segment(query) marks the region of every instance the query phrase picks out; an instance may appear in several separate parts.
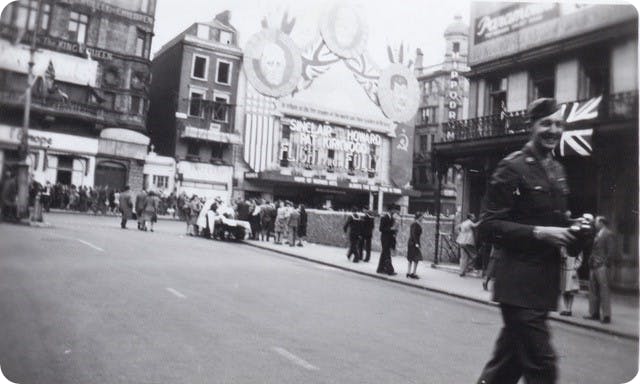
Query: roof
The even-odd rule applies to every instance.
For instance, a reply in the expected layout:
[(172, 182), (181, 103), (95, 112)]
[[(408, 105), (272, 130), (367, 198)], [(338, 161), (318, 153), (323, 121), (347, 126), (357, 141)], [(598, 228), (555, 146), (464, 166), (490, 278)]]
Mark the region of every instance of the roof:
[(467, 36), (469, 31), (469, 26), (462, 22), (462, 18), (461, 15), (456, 15), (454, 18), (454, 22), (449, 25), (445, 30), (444, 35), (445, 37), (451, 35), (463, 35)]

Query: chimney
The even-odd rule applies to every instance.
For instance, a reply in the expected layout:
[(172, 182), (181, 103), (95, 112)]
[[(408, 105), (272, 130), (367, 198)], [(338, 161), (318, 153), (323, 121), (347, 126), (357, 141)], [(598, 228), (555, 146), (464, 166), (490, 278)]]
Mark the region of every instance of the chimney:
[(414, 69), (415, 75), (421, 75), (423, 70), (423, 53), (420, 48), (416, 48), (416, 55)]
[(215, 16), (215, 19), (219, 21), (225, 25), (230, 26), (230, 22), (231, 12), (230, 10), (226, 10), (220, 13)]

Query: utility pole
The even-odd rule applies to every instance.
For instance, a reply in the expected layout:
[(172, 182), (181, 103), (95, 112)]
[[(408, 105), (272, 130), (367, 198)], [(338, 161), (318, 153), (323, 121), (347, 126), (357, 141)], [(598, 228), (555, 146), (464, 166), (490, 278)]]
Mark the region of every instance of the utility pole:
[[(17, 216), (21, 219), (28, 218), (29, 214), (28, 204), (29, 190), (29, 166), (27, 162), (29, 151), (29, 140), (28, 142), (29, 133), (31, 98), (32, 88), (34, 81), (34, 75), (33, 71), (36, 48), (37, 33), (40, 26), (42, 0), (38, 0), (37, 5), (36, 16), (30, 46), (30, 59), (28, 65), (28, 74), (27, 87), (25, 91), (25, 102), (21, 135), (21, 141), (19, 149), (19, 160), (17, 172), (18, 199), (17, 202)], [(26, 26), (27, 32), (31, 21), (31, 9), (28, 8)]]

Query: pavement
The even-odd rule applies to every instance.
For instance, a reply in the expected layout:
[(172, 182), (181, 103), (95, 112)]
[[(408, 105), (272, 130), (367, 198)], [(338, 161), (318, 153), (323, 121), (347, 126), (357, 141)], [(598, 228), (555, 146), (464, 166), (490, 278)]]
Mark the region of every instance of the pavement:
[[(311, 243), (305, 243), (304, 247), (274, 244), (273, 241), (269, 242), (246, 240), (249, 245), (325, 265), (395, 283), (436, 292), (487, 305), (497, 306), (497, 303), (492, 301), (492, 292), (483, 290), (481, 278), (470, 275), (463, 277), (458, 276), (459, 268), (454, 265), (440, 264), (434, 267), (430, 262), (421, 262), (418, 266), (419, 280), (406, 278), (407, 262), (405, 257), (398, 256), (391, 258), (397, 275), (391, 276), (376, 273), (378, 262), (379, 252), (372, 252), (370, 263), (353, 263), (346, 258), (346, 249)], [(612, 323), (606, 324), (596, 321), (583, 319), (583, 316), (588, 315), (588, 292), (581, 291), (575, 295), (571, 317), (561, 316), (556, 311), (550, 314), (551, 320), (569, 324), (596, 331), (631, 339), (638, 339), (639, 331), (639, 308), (637, 295), (621, 294), (612, 293)], [(488, 287), (491, 291), (492, 284)]]
[[(340, 383), (473, 383), (492, 352), (494, 341), (502, 325), (499, 311), (493, 306), (379, 279), (327, 263), (313, 262), (240, 243), (224, 242), (185, 236), (184, 223), (173, 221), (157, 222), (154, 233), (137, 231), (131, 222), (128, 230), (120, 230), (118, 217), (58, 214), (46, 215), (47, 227), (0, 224), (0, 364), (3, 373), (11, 382), (60, 384), (145, 383)], [(559, 381), (564, 384), (607, 384), (628, 382), (637, 372), (638, 341), (551, 321), (553, 341), (558, 358)]]

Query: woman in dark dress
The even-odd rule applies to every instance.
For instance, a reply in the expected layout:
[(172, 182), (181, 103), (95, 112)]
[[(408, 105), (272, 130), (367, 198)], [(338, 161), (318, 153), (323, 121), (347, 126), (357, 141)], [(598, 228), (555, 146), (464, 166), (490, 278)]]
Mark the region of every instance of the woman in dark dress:
[(411, 224), (410, 229), (410, 236), (408, 242), (407, 258), (408, 262), (408, 267), (406, 276), (409, 278), (419, 279), (418, 275), (416, 274), (417, 270), (417, 266), (419, 261), (423, 260), (420, 248), (420, 238), (422, 233), (422, 229), (419, 223), (420, 218), (422, 217), (422, 213), (419, 212), (415, 214), (415, 221)]

